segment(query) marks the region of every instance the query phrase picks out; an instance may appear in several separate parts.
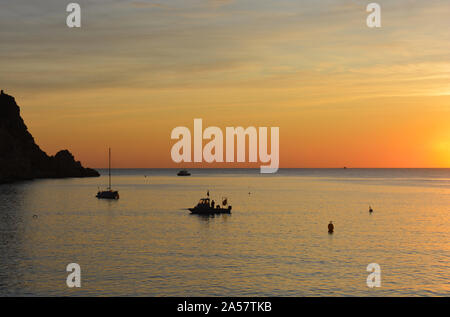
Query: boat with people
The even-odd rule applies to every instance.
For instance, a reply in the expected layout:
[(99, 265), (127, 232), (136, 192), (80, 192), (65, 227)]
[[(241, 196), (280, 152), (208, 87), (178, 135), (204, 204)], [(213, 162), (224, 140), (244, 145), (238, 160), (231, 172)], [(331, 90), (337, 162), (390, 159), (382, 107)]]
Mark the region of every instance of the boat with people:
[(191, 174), (186, 170), (180, 170), (177, 174), (177, 176), (190, 176)]
[(228, 205), (228, 199), (225, 197), (222, 198), (222, 204), (218, 204), (216, 205), (214, 200), (210, 200), (209, 195), (209, 190), (207, 193), (207, 197), (205, 198), (201, 198), (196, 206), (192, 208), (188, 208), (189, 211), (191, 211), (191, 214), (201, 214), (205, 215), (218, 214), (231, 214), (232, 205)]
[(107, 189), (103, 191), (99, 190), (96, 196), (99, 199), (119, 199), (119, 195), (118, 191), (112, 190), (111, 181), (111, 150), (109, 147), (109, 166), (108, 170), (109, 180), (109, 185)]

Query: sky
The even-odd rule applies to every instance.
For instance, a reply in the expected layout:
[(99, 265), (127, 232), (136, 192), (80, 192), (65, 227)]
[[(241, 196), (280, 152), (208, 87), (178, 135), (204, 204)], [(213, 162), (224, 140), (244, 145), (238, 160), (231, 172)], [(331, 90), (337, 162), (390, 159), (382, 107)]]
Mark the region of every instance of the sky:
[[(280, 128), (280, 167), (450, 167), (450, 2), (434, 0), (426, 1), (415, 0), (377, 1), (381, 7), (382, 28), (368, 28), (366, 6), (372, 1), (350, 0), (159, 0), (80, 0), (82, 28), (67, 28), (66, 23), (68, 1), (52, 0), (31, 1), (17, 0), (0, 0), (0, 88), (15, 97), (27, 126), (42, 149), (51, 155), (67, 147), (83, 164), (92, 167), (107, 166), (107, 147), (113, 148), (113, 167), (179, 167), (171, 160), (170, 151), (175, 141), (170, 138), (171, 130), (179, 126), (193, 127), (194, 118), (202, 118), (204, 127), (259, 126)], [(184, 167), (257, 167), (261, 164), (195, 165), (184, 163)]]

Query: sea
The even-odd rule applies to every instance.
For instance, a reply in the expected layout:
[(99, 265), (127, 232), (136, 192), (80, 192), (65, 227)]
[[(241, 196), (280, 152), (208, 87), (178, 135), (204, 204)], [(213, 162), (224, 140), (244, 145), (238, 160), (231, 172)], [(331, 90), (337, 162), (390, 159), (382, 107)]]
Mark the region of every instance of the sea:
[[(260, 174), (258, 169), (192, 169), (190, 177), (178, 177), (176, 169), (112, 169), (112, 187), (121, 194), (118, 200), (100, 200), (95, 197), (98, 189), (108, 186), (108, 170), (100, 170), (101, 178), (44, 179), (0, 185), (0, 296), (280, 296), (450, 296), (450, 169), (349, 169), (281, 169), (275, 174)], [(187, 209), (206, 196), (208, 191), (211, 198), (220, 204), (225, 197), (232, 208), (231, 214), (208, 216), (191, 215)], [(67, 266), (72, 263), (79, 264), (81, 287), (67, 287)], [(377, 268), (377, 285), (368, 283), (374, 264)], [(332, 220), (335, 232), (329, 235), (327, 226)]]

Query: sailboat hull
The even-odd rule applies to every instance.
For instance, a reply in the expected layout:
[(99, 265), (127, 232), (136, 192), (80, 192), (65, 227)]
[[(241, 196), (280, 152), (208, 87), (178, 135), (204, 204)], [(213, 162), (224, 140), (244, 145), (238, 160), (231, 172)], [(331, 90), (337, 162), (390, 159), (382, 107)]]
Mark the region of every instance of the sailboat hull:
[(111, 191), (99, 191), (96, 196), (99, 199), (119, 199), (119, 195), (118, 191), (114, 191), (110, 190)]

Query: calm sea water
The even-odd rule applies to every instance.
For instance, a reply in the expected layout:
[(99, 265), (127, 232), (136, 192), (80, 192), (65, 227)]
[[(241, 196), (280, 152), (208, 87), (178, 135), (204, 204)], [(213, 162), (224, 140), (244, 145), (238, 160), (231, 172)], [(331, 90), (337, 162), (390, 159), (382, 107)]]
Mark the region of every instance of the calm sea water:
[[(450, 296), (450, 169), (307, 169), (281, 170), (277, 175), (260, 175), (257, 170), (192, 170), (192, 177), (177, 177), (175, 170), (113, 170), (113, 188), (120, 190), (120, 201), (96, 200), (97, 186), (107, 184), (106, 170), (101, 178), (48, 180), (39, 180), (0, 186), (0, 295), (84, 295), (195, 296), (390, 296), (422, 295)], [(217, 202), (226, 195), (233, 206), (233, 214), (208, 217), (192, 215), (184, 209), (195, 205), (208, 189)], [(73, 262), (81, 266), (82, 288), (70, 289), (66, 286), (66, 265)], [(381, 267), (381, 288), (369, 289), (366, 284), (368, 263), (378, 263)], [(329, 220), (335, 223), (335, 234), (326, 233)], [(369, 204), (375, 209), (373, 214), (368, 213)]]

